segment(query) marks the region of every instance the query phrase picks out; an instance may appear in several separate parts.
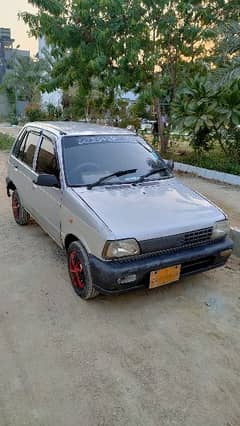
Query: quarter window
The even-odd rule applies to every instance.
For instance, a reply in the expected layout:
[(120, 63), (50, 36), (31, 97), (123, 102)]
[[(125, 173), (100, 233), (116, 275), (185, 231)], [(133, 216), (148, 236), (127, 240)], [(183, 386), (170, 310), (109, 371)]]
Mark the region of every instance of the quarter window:
[(19, 153), (19, 158), (26, 164), (30, 167), (32, 167), (33, 163), (33, 160), (36, 148), (39, 138), (39, 134), (31, 132), (29, 132), (27, 138), (25, 139), (24, 148), (22, 148), (23, 146), (23, 144), (21, 145)]
[(43, 137), (38, 157), (37, 164), (37, 170), (36, 168), (37, 173), (42, 174), (51, 174), (57, 176), (59, 175), (58, 170), (56, 157), (54, 149), (54, 146), (52, 141), (46, 137)]
[(16, 142), (16, 143), (13, 149), (13, 155), (17, 157), (17, 158), (21, 156), (24, 150), (25, 141), (26, 141), (28, 134), (29, 133), (25, 131), (19, 138)]

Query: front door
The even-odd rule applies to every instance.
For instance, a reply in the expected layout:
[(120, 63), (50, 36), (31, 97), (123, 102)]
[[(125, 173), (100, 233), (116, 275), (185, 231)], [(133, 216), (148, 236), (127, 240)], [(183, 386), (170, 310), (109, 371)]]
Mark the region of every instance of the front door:
[[(60, 188), (52, 188), (39, 186), (33, 183), (33, 187), (34, 207), (35, 211), (34, 215), (39, 223), (51, 236), (57, 243), (60, 243), (60, 212), (62, 196), (62, 192)], [(35, 170), (37, 175), (42, 174), (49, 174), (56, 175), (59, 179), (59, 173), (57, 157), (55, 146), (55, 141), (49, 137), (43, 135), (42, 138), (36, 162)]]

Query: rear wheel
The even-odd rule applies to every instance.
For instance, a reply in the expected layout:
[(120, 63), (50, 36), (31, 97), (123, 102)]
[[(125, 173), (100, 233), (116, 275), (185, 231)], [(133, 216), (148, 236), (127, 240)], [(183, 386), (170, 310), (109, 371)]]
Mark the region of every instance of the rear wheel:
[(93, 286), (90, 268), (87, 252), (79, 241), (76, 241), (71, 243), (68, 249), (68, 268), (71, 281), (73, 287), (78, 296), (85, 300), (90, 299), (96, 297), (99, 293)]
[(15, 189), (12, 194), (12, 209), (14, 218), (17, 224), (22, 225), (26, 225), (28, 222), (30, 218), (30, 216), (27, 211), (26, 211), (22, 205), (19, 195), (16, 189)]

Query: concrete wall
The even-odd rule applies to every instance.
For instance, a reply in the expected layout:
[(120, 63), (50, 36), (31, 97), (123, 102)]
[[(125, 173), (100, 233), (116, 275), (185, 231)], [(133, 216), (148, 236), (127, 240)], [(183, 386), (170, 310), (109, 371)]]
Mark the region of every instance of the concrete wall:
[(47, 108), (49, 104), (53, 105), (60, 108), (62, 107), (62, 90), (60, 89), (55, 90), (55, 91), (48, 93), (47, 92), (41, 93), (41, 106), (44, 111), (47, 111)]
[[(9, 114), (10, 115), (12, 110), (6, 95), (4, 94), (0, 94), (0, 120), (5, 120), (9, 118)], [(24, 115), (24, 111), (26, 106), (27, 106), (28, 102), (24, 101), (20, 101), (18, 100), (16, 104), (16, 110), (17, 116), (22, 115)]]
[(20, 115), (24, 115), (24, 113), (25, 109), (28, 104), (28, 102), (26, 101), (20, 101), (18, 100), (16, 104), (16, 108), (17, 116)]
[(15, 49), (10, 48), (12, 49), (5, 48), (5, 58), (7, 62), (11, 61), (11, 59), (13, 60), (17, 57), (30, 57), (30, 51), (27, 50)]
[(9, 103), (6, 95), (4, 94), (0, 94), (0, 119), (6, 119), (10, 113), (11, 111)]

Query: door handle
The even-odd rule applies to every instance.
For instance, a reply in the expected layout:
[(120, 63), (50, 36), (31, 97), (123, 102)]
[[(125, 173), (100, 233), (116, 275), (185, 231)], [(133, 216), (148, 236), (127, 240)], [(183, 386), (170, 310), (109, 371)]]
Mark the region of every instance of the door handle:
[(18, 170), (18, 166), (16, 164), (14, 167), (15, 170)]

